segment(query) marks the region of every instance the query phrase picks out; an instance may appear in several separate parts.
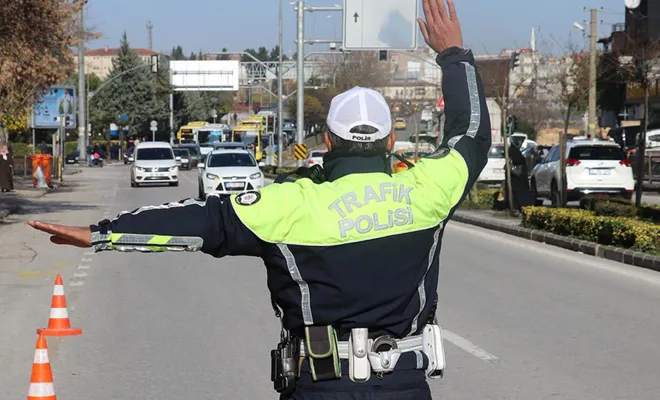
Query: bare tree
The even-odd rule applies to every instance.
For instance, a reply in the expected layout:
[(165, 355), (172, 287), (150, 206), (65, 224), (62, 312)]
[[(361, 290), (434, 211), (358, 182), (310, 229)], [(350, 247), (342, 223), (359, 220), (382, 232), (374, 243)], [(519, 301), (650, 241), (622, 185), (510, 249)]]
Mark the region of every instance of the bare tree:
[(560, 184), (554, 189), (553, 205), (564, 207), (566, 203), (566, 186), (565, 171), (567, 137), (571, 115), (586, 109), (589, 92), (589, 56), (569, 44), (567, 55), (553, 60), (547, 64), (547, 75), (543, 83), (543, 88), (554, 101), (562, 115), (564, 122), (564, 129), (559, 141), (560, 147)]
[[(70, 46), (77, 44), (77, 33), (76, 20), (77, 12), (82, 4), (69, 0), (25, 0), (21, 1), (0, 1), (0, 121), (7, 114), (20, 113), (29, 102), (33, 101), (36, 91), (44, 89), (53, 84), (63, 81), (68, 77), (73, 65), (71, 58)], [(3, 128), (0, 124), (0, 144), (8, 141)]]
[(336, 75), (336, 87), (343, 91), (355, 86), (372, 87), (380, 87), (389, 82), (391, 78), (389, 68), (387, 63), (378, 62), (378, 57), (376, 52), (354, 52), (352, 53), (344, 54), (344, 58), (341, 63), (337, 66)]

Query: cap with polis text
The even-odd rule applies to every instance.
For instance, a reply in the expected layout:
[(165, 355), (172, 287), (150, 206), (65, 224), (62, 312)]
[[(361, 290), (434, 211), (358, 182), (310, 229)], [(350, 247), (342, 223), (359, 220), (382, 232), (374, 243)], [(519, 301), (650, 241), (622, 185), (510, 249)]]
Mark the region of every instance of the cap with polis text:
[[(347, 141), (362, 142), (373, 142), (388, 137), (392, 130), (392, 121), (389, 107), (382, 95), (375, 90), (359, 87), (355, 87), (334, 97), (331, 103), (327, 118), (328, 129), (334, 134)], [(370, 126), (378, 130), (375, 134), (363, 134), (350, 132), (353, 128), (362, 125)]]

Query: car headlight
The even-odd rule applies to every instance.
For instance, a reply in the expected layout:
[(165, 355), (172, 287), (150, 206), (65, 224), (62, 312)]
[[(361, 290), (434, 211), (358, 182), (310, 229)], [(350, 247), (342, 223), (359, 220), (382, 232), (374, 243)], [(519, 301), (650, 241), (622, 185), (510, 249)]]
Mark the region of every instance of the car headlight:
[(176, 165), (173, 166), (168, 169), (171, 171), (176, 171), (178, 168), (178, 166)]
[(219, 180), (219, 177), (218, 176), (213, 174), (207, 173), (206, 175), (207, 179), (215, 180)]
[(137, 171), (145, 171), (146, 169), (142, 167), (135, 167)]
[(253, 174), (248, 178), (253, 179), (257, 179), (261, 177), (262, 175), (262, 173), (260, 172), (258, 172)]

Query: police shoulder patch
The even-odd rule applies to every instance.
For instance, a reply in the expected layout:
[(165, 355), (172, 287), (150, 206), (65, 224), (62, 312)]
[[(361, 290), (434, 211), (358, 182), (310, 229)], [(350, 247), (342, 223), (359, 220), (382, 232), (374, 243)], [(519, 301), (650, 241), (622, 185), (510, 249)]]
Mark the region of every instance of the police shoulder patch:
[(237, 204), (247, 206), (252, 205), (256, 203), (260, 200), (261, 196), (259, 192), (253, 191), (249, 191), (251, 192), (247, 192), (237, 195), (235, 199), (235, 200)]
[(450, 153), (450, 149), (446, 147), (439, 147), (435, 152), (428, 156), (426, 157), (432, 159), (437, 159), (442, 158), (446, 156)]

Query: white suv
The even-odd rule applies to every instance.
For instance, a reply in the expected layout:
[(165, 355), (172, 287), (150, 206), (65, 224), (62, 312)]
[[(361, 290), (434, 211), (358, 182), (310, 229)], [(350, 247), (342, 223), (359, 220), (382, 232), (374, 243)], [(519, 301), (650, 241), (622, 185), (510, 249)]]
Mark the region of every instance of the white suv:
[(264, 176), (251, 152), (243, 149), (219, 149), (211, 152), (205, 158), (205, 162), (198, 165), (199, 172), (198, 176), (199, 198), (204, 198), (210, 194), (231, 194), (257, 190), (261, 189), (265, 186)]
[[(567, 201), (575, 201), (588, 194), (619, 195), (631, 199), (635, 184), (630, 161), (617, 143), (605, 141), (592, 141), (582, 140), (567, 143), (566, 175)], [(532, 171), (530, 185), (533, 196), (549, 198), (555, 207), (559, 202), (559, 162), (560, 154), (558, 145), (555, 145), (550, 151), (542, 163), (536, 165)]]
[(178, 186), (178, 168), (177, 161), (181, 161), (179, 157), (175, 157), (173, 150), (169, 143), (163, 142), (140, 142), (134, 150), (134, 161), (131, 170), (131, 186), (135, 187), (145, 183), (167, 183), (171, 186)]

